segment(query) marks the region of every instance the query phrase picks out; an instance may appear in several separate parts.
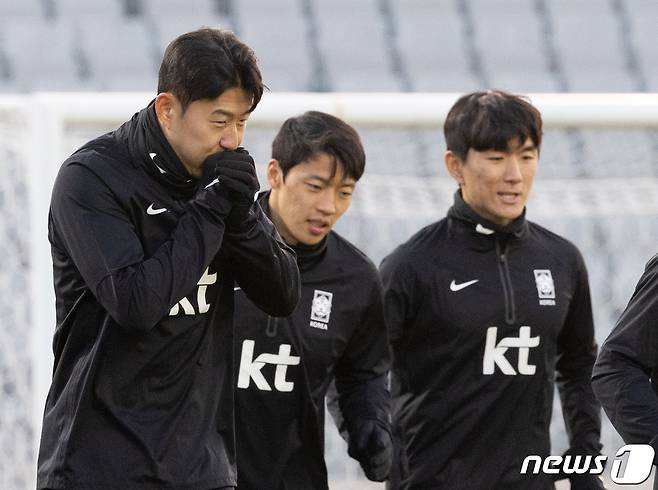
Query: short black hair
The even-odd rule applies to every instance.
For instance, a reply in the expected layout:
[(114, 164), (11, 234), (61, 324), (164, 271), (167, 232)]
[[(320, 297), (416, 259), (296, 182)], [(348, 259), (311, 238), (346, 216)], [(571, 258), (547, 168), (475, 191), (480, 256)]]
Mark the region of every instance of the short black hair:
[(529, 138), (539, 152), (542, 138), (542, 120), (539, 111), (525, 98), (499, 90), (490, 90), (470, 93), (460, 97), (450, 110), (444, 124), (444, 132), (447, 149), (453, 152), (460, 160), (465, 160), (469, 149), (480, 151), (494, 150), (501, 151), (507, 150), (511, 141), (518, 138), (520, 145)]
[(365, 152), (360, 138), (355, 129), (342, 120), (332, 115), (317, 111), (308, 111), (301, 115), (289, 118), (282, 125), (272, 143), (272, 158), (277, 160), (282, 170), (284, 179), (290, 169), (323, 151), (334, 159), (332, 178), (336, 175), (337, 164), (341, 165), (344, 175), (358, 181), (361, 177), (365, 169)]
[(262, 97), (264, 86), (260, 70), (253, 50), (243, 43), (231, 32), (223, 29), (203, 27), (197, 30), (180, 35), (167, 46), (159, 71), (158, 86), (158, 93), (171, 92), (178, 98), (184, 111), (191, 102), (202, 99), (215, 99), (229, 88), (241, 88), (252, 94), (252, 103), (250, 111), (254, 110)]

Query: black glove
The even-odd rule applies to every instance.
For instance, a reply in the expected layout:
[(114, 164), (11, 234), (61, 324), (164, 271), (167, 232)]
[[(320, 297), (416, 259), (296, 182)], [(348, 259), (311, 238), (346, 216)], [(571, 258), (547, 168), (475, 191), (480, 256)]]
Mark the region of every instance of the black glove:
[(260, 188), (253, 159), (244, 148), (240, 147), (233, 151), (225, 151), (214, 154), (208, 157), (204, 163), (204, 173), (206, 168), (216, 176), (223, 187), (227, 189), (231, 198), (235, 205), (241, 205), (246, 204), (249, 206), (253, 203), (255, 194)]
[(388, 428), (384, 426), (381, 421), (370, 419), (360, 419), (358, 425), (350, 433), (350, 438), (348, 446), (348, 454), (359, 462), (367, 478), (372, 481), (383, 481), (388, 478), (392, 462), (393, 445), (391, 434)]
[(578, 475), (573, 475), (569, 477), (570, 484), (572, 490), (605, 490), (603, 483), (599, 477), (595, 475), (589, 474), (582, 474)]
[(239, 228), (247, 218), (256, 194), (260, 188), (253, 159), (244, 148), (240, 147), (233, 151), (224, 151), (209, 156), (204, 163), (203, 181), (210, 179), (214, 175), (219, 181), (220, 189), (226, 189), (229, 199), (233, 202), (233, 207), (227, 219), (227, 227), (232, 228)]

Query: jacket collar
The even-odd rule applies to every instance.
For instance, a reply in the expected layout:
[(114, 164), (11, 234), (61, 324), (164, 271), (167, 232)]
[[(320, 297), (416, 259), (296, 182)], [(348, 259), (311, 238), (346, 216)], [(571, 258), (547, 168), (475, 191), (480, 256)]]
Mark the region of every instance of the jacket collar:
[[(326, 235), (318, 244), (312, 245), (296, 244), (298, 245), (289, 245), (296, 253), (298, 268), (303, 272), (310, 269), (321, 261), (326, 256), (327, 245), (329, 234)], [(271, 209), (269, 206), (269, 202), (270, 190), (259, 193), (257, 199), (263, 210), (271, 221)]]
[(448, 210), (448, 217), (454, 221), (471, 230), (474, 234), (484, 236), (495, 237), (497, 236), (506, 239), (512, 238), (521, 239), (525, 236), (528, 228), (527, 221), (525, 217), (525, 208), (520, 216), (505, 226), (498, 225), (482, 217), (471, 208), (463, 199), (460, 190), (455, 191), (453, 206)]
[(166, 138), (157, 119), (154, 100), (149, 105), (136, 114), (118, 130), (120, 137), (127, 138), (131, 158), (151, 176), (170, 191), (174, 197), (178, 199), (191, 197), (195, 193), (198, 181), (189, 174)]

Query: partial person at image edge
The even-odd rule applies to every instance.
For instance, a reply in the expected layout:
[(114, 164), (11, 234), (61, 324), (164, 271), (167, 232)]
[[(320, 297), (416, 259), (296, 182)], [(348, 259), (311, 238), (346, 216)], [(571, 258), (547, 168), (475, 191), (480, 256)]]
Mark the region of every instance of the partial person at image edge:
[[(452, 106), (445, 123), (446, 167), (459, 186), (447, 217), (422, 229), (382, 261), (380, 269), (385, 289), (385, 308), (393, 357), (391, 383), (395, 457), (389, 488), (395, 489), (510, 490), (553, 489), (555, 475), (521, 474), (522, 462), (527, 455), (550, 456), (550, 425), (555, 379), (560, 393), (570, 446), (569, 455), (598, 455), (600, 451), (600, 408), (593, 394), (589, 380), (596, 353), (588, 278), (582, 256), (572, 243), (525, 219), (525, 206), (536, 172), (543, 128), (539, 112), (524, 99), (499, 91), (467, 93)], [(604, 488), (597, 477), (587, 474), (570, 476), (571, 487), (576, 490)]]
[(321, 112), (311, 111), (285, 121), (274, 139), (266, 174), (272, 190), (260, 194), (258, 200), (285, 240), (296, 251), (303, 292), (298, 306), (290, 316), (278, 318), (261, 311), (241, 292), (236, 292), (236, 348), (240, 354), (237, 365), (236, 418), (238, 457), (238, 489), (243, 490), (328, 490), (324, 452), (325, 394), (335, 378), (335, 399), (341, 415), (341, 427), (348, 438), (348, 453), (359, 462), (368, 478), (382, 482), (388, 475), (392, 452), (389, 416), (390, 404), (386, 375), (389, 365), (387, 333), (383, 315), (383, 293), (377, 269), (365, 255), (331, 228), (349, 207), (358, 182), (365, 169), (365, 155), (359, 136), (353, 128), (338, 118)]
[[(627, 444), (650, 444), (654, 450), (654, 465), (658, 464), (658, 389), (656, 379), (658, 367), (658, 256), (656, 254), (647, 264), (625, 309), (602, 346), (594, 367), (592, 379), (594, 390), (612, 424)], [(654, 478), (653, 488), (658, 490), (658, 478)]]
[(235, 283), (270, 315), (288, 315), (294, 308), (299, 298), (299, 278), (293, 250), (287, 247), (253, 198), (259, 187), (252, 158), (240, 147), (248, 117), (261, 98), (263, 85), (253, 51), (228, 31), (205, 28), (179, 36), (168, 45), (160, 69), (157, 98), (118, 129), (89, 142), (65, 161), (54, 184), (49, 221), (55, 281), (57, 323), (53, 341), (55, 360), (52, 384), (46, 402), (38, 465), (38, 489), (160, 489), (197, 490), (236, 486), (234, 426), (233, 296)]

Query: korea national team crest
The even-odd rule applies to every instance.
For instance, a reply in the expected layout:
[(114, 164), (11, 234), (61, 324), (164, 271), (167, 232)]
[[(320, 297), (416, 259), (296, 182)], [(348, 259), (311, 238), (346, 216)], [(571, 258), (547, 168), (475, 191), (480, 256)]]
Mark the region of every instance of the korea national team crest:
[(316, 328), (327, 330), (331, 312), (333, 295), (332, 293), (319, 290), (315, 290), (312, 304), (310, 320), (310, 326)]
[(555, 288), (553, 278), (550, 270), (546, 269), (542, 269), (538, 270), (533, 270), (535, 278), (539, 301), (539, 305), (544, 305), (555, 306)]

